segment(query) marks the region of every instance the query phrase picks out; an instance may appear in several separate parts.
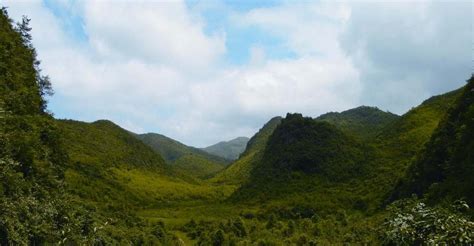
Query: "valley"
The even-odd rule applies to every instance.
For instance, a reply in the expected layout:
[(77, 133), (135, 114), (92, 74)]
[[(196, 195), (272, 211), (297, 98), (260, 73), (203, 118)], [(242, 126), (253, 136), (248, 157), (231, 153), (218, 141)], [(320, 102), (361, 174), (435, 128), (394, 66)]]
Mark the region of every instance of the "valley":
[(159, 133), (138, 134), (125, 129), (109, 120), (89, 122), (55, 118), (47, 109), (46, 95), (52, 87), (48, 79), (42, 75), (26, 21), (16, 27), (4, 7), (0, 14), (0, 245), (260, 245), (364, 245), (472, 245), (474, 241), (474, 196), (474, 76), (470, 75), (466, 83), (459, 89), (428, 98), (401, 116), (372, 106), (362, 106), (344, 111), (309, 116), (295, 113), (272, 117), (250, 138), (240, 137), (203, 148), (189, 146)]

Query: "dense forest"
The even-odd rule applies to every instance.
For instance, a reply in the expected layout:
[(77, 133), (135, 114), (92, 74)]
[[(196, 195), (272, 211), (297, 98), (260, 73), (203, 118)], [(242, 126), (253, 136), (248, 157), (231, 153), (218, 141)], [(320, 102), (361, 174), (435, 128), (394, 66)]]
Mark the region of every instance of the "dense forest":
[(372, 107), (363, 106), (338, 113), (332, 112), (313, 118), (294, 113), (272, 118), (250, 139), (242, 138), (201, 149), (191, 147), (159, 134), (134, 134), (107, 120), (89, 123), (55, 119), (47, 108), (47, 96), (53, 93), (50, 79), (42, 73), (30, 33), (29, 18), (17, 24), (9, 18), (6, 8), (1, 8), (0, 20), (0, 245), (48, 245), (52, 244), (83, 245), (329, 245), (355, 244), (412, 245), (474, 245), (474, 211), (470, 208), (474, 203), (474, 77), (470, 77), (465, 86), (454, 91), (430, 98), (401, 116)]

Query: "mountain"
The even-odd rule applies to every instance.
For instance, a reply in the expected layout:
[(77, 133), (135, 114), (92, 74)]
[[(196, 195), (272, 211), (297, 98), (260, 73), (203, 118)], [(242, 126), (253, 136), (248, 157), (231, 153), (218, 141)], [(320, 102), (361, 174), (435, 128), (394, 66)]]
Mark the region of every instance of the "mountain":
[(150, 206), (173, 201), (208, 199), (224, 191), (226, 187), (212, 187), (203, 184), (167, 164), (163, 158), (150, 147), (138, 139), (134, 135), (110, 121), (104, 120), (88, 123), (70, 120), (56, 120), (61, 136), (61, 140), (70, 159), (66, 172), (66, 181), (69, 190), (83, 201), (101, 207), (105, 210), (121, 210), (116, 207), (136, 208), (145, 205)]
[(414, 162), (407, 171), (407, 176), (399, 183), (392, 196), (392, 200), (401, 196), (408, 196), (414, 193), (420, 196), (426, 194), (435, 200), (448, 197), (452, 200), (463, 198), (470, 204), (474, 204), (474, 183), (472, 178), (474, 173), (474, 77), (471, 77), (466, 86), (461, 92), (461, 95), (447, 114), (441, 121), (439, 125)]
[(161, 172), (165, 172), (167, 168), (165, 161), (159, 154), (157, 154), (150, 148), (128, 132), (112, 122), (107, 120), (101, 120), (89, 123), (71, 120), (59, 120), (57, 123), (61, 129), (64, 142), (71, 159), (78, 163), (85, 164), (96, 164), (104, 168), (117, 167), (124, 165), (131, 167), (152, 169)]
[(392, 122), (376, 134), (375, 140), (380, 148), (389, 149), (392, 154), (402, 161), (404, 162), (414, 156), (424, 145), (429, 139), (441, 120), (456, 100), (461, 94), (462, 88), (444, 94), (432, 97), (424, 101), (418, 106), (413, 108), (403, 115), (397, 120)]
[(316, 118), (316, 120), (323, 121), (330, 123), (336, 126), (342, 130), (353, 134), (364, 139), (370, 138), (371, 137), (392, 122), (398, 119), (400, 116), (389, 112), (385, 112), (375, 107), (361, 106), (356, 108), (344, 111), (339, 113), (337, 112), (332, 112), (324, 114)]
[(228, 141), (223, 141), (213, 145), (203, 148), (201, 149), (204, 150), (204, 151), (217, 156), (230, 160), (234, 160), (238, 159), (240, 154), (245, 150), (247, 143), (250, 139), (246, 137), (239, 137)]
[[(345, 182), (356, 177), (364, 176), (367, 160), (367, 149), (353, 137), (332, 125), (326, 122), (316, 121), (309, 117), (304, 117), (300, 114), (287, 114), (269, 137), (261, 158), (250, 173), (248, 181), (233, 195), (233, 199), (261, 198), (266, 199), (280, 199), (293, 193), (300, 193), (302, 189), (309, 193), (317, 186), (309, 187), (308, 179), (320, 180), (324, 182)], [(307, 188), (297, 189), (298, 186)]]
[(200, 149), (185, 145), (177, 141), (160, 134), (152, 133), (148, 133), (146, 134), (138, 134), (136, 137), (156, 152), (162, 156), (172, 169), (183, 174), (198, 178), (205, 178), (210, 176), (225, 168), (225, 167), (229, 162), (229, 160), (223, 158), (206, 152)]
[(406, 171), (412, 161), (430, 138), (439, 123), (460, 95), (463, 88), (432, 97), (424, 101), (419, 105), (411, 109), (406, 113), (389, 123), (364, 140), (372, 150), (369, 164), (367, 176), (358, 189), (367, 201), (372, 201), (375, 207), (386, 202), (387, 198), (401, 178), (405, 176)]
[(248, 142), (244, 152), (240, 155), (239, 159), (234, 162), (222, 171), (216, 174), (217, 175), (210, 180), (217, 183), (241, 184), (246, 181), (249, 177), (251, 172), (258, 163), (261, 158), (266, 145), (269, 138), (275, 129), (280, 123), (282, 119), (281, 117), (274, 117), (265, 124)]
[(362, 168), (362, 163), (364, 159), (364, 153), (359, 143), (355, 140), (330, 124), (325, 122), (318, 122), (309, 117), (304, 117), (300, 114), (287, 114), (286, 118), (284, 118), (269, 139), (263, 156), (264, 160), (262, 167), (266, 177), (271, 177), (273, 172), (276, 175), (284, 178), (290, 177), (292, 172), (298, 172), (306, 174), (317, 174), (332, 180), (342, 180), (351, 176), (357, 176)]
[[(433, 97), (401, 116), (381, 111), (376, 108), (364, 106), (338, 113), (329, 113), (314, 119), (302, 117), (301, 115), (288, 115), (289, 119), (282, 119), (287, 124), (275, 124), (266, 130), (265, 137), (252, 138), (241, 157), (212, 180), (218, 182), (243, 184), (230, 200), (239, 201), (258, 199), (282, 199), (288, 201), (290, 193), (300, 197), (304, 192), (311, 196), (320, 196), (321, 190), (331, 189), (339, 191), (326, 198), (335, 200), (342, 199), (341, 195), (375, 210), (385, 200), (387, 194), (404, 174), (409, 162), (429, 139), (436, 126), (459, 95), (460, 89), (446, 94)], [(251, 151), (253, 143), (257, 139), (261, 140), (257, 151)], [(348, 206), (359, 206), (353, 204)]]

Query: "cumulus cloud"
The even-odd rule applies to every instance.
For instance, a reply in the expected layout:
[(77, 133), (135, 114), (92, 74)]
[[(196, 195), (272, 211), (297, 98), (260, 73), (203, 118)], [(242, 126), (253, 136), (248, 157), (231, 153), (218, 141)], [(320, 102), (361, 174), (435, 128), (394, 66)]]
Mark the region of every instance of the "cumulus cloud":
[(364, 85), (362, 98), (365, 103), (374, 104), (401, 113), (430, 95), (446, 92), (462, 85), (472, 71), (472, 13), (471, 2), (467, 1), (433, 2), (427, 0), (418, 2), (356, 3), (351, 5), (351, 15), (345, 30), (341, 36), (341, 45), (346, 53), (350, 56), (354, 64), (361, 73), (361, 79)]
[(96, 50), (98, 55), (114, 60), (121, 59), (137, 59), (152, 63), (167, 64), (175, 66), (181, 66), (187, 69), (202, 69), (216, 62), (225, 50), (225, 40), (223, 35), (207, 35), (203, 33), (204, 24), (199, 17), (191, 15), (182, 1), (171, 2), (165, 1), (156, 2), (150, 1), (119, 2), (89, 1), (84, 6), (83, 18), (91, 46)]
[[(130, 130), (138, 132), (158, 132), (192, 145), (203, 146), (242, 135), (250, 136), (272, 117), (290, 112), (301, 112), (312, 117), (330, 111), (347, 109), (365, 103), (401, 113), (428, 95), (456, 88), (467, 75), (465, 61), (470, 51), (465, 46), (470, 43), (469, 6), (421, 3), (414, 6), (405, 4), (364, 4), (319, 2), (286, 3), (243, 11), (232, 11), (221, 3), (219, 9), (229, 11), (230, 25), (256, 28), (267, 35), (278, 37), (282, 47), (295, 54), (291, 57), (272, 58), (261, 42), (250, 47), (250, 60), (244, 65), (234, 65), (224, 62), (226, 56), (233, 51), (226, 48), (226, 30), (208, 31), (208, 24), (198, 8), (191, 9), (185, 2), (125, 1), (58, 1), (56, 6), (66, 12), (62, 16), (40, 1), (6, 1), (11, 16), (18, 21), (22, 14), (32, 17), (33, 37), (45, 73), (51, 76), (56, 95), (51, 100), (50, 107), (57, 116), (89, 121), (107, 118)], [(453, 19), (454, 15), (464, 21), (460, 23)]]

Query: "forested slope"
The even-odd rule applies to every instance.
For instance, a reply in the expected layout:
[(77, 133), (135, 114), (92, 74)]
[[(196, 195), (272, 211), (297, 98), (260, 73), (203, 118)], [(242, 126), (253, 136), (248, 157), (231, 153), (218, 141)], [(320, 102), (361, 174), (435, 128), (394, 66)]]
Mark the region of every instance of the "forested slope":
[(225, 166), (231, 161), (221, 157), (208, 153), (200, 149), (188, 146), (168, 137), (154, 133), (149, 133), (145, 134), (140, 134), (135, 136), (157, 153), (161, 155), (171, 167), (175, 171), (183, 174), (202, 179), (210, 176), (225, 168)]

